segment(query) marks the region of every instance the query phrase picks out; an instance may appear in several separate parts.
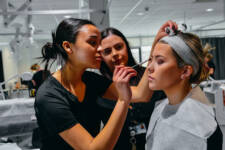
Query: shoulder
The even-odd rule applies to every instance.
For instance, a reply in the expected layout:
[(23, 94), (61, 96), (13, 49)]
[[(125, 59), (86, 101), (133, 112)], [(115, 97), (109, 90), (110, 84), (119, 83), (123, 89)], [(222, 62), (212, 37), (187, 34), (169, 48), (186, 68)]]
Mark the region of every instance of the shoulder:
[(39, 88), (36, 95), (35, 100), (35, 104), (36, 106), (40, 105), (44, 105), (48, 103), (52, 103), (62, 99), (65, 99), (65, 94), (66, 94), (64, 89), (61, 87), (59, 83), (57, 83), (56, 79), (53, 78), (55, 77), (50, 76)]
[(201, 114), (204, 114), (210, 116), (214, 118), (215, 117), (215, 113), (213, 109), (213, 106), (206, 103), (202, 103), (202, 102), (193, 98), (188, 98), (188, 104), (189, 102), (188, 106), (187, 104), (183, 106), (189, 107), (193, 107), (193, 109), (195, 109), (201, 112)]
[(35, 73), (34, 74), (34, 75), (38, 75), (42, 73), (43, 71), (44, 70), (40, 70)]
[[(185, 131), (204, 139), (206, 139), (212, 135), (216, 129), (217, 125), (215, 118), (215, 114), (213, 110), (212, 106), (207, 105), (200, 102), (196, 100), (191, 98), (187, 98), (181, 105), (176, 114), (174, 117), (175, 119), (176, 117), (177, 122), (175, 125), (176, 126), (181, 129), (185, 130)], [(174, 125), (174, 123), (170, 123)]]
[(35, 72), (33, 76), (33, 79), (39, 80), (37, 79), (41, 76), (43, 71), (41, 70), (36, 72)]

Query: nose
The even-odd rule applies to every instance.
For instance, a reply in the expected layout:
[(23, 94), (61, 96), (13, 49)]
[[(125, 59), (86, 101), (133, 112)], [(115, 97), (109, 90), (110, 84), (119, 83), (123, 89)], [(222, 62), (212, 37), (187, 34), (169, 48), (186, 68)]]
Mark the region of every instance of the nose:
[(117, 57), (118, 55), (118, 53), (113, 47), (112, 52), (113, 57)]
[(152, 62), (149, 62), (148, 66), (147, 67), (149, 73), (153, 73), (154, 71), (154, 67)]
[(101, 52), (103, 50), (101, 45), (99, 45), (97, 49), (97, 52)]
[(116, 50), (112, 50), (112, 59), (115, 60), (119, 59), (119, 55), (117, 51), (116, 53)]

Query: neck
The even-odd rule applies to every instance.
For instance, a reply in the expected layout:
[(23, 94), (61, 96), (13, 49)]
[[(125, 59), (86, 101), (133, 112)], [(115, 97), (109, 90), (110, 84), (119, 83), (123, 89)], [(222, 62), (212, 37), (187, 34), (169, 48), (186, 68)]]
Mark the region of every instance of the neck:
[(64, 87), (65, 88), (69, 91), (76, 96), (77, 96), (78, 100), (78, 101), (82, 102), (84, 100), (85, 94), (85, 89), (86, 87), (83, 81), (82, 80), (82, 76), (85, 70), (86, 69), (81, 69), (81, 67), (77, 66), (77, 67), (72, 65), (68, 63), (62, 68), (62, 69), (58, 71), (53, 75)]
[(85, 70), (86, 69), (82, 69), (79, 67), (75, 67), (68, 63), (66, 63), (62, 69), (56, 72), (54, 75), (61, 83), (67, 87), (70, 87), (72, 85), (74, 87), (75, 87), (81, 83), (82, 83), (82, 76)]
[(168, 98), (169, 102), (169, 104), (174, 105), (181, 103), (188, 94), (189, 93), (191, 89), (191, 85), (188, 83), (184, 81), (182, 81), (178, 84), (171, 86), (173, 87), (169, 87), (169, 88), (164, 90), (164, 91), (166, 94)]
[(68, 81), (74, 85), (76, 85), (78, 83), (82, 82), (82, 76), (85, 70), (84, 68), (76, 67), (75, 67), (70, 64), (66, 64), (61, 70), (61, 74), (64, 79)]

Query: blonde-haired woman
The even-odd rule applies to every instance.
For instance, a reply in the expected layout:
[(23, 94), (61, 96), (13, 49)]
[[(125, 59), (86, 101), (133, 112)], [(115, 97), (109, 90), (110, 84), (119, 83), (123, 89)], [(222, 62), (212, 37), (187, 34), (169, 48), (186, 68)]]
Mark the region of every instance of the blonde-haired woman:
[[(219, 137), (215, 137), (214, 133), (218, 134), (219, 130), (215, 118), (215, 114), (212, 107), (199, 86), (192, 86), (198, 84), (203, 80), (207, 79), (208, 75), (204, 65), (204, 57), (203, 50), (200, 39), (195, 34), (178, 32), (178, 33), (171, 36), (163, 37), (156, 45), (154, 50), (152, 51), (148, 67), (149, 88), (152, 90), (162, 90), (167, 94), (167, 98), (161, 101), (155, 108), (151, 118), (147, 134), (146, 136), (147, 140), (146, 146), (148, 150), (205, 150), (211, 146), (207, 142), (211, 136), (219, 140)], [(220, 145), (215, 145), (214, 149), (221, 149)]]

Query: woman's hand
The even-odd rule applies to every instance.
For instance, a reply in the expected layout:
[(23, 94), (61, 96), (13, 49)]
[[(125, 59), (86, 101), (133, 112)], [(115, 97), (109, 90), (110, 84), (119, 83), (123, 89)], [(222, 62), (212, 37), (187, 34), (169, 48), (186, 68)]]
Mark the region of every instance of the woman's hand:
[(164, 38), (162, 37), (169, 35), (165, 32), (165, 28), (168, 27), (169, 27), (174, 30), (178, 30), (178, 25), (176, 24), (177, 23), (170, 20), (169, 20), (161, 26), (155, 38), (156, 43), (157, 42), (162, 38)]
[(132, 94), (131, 89), (129, 83), (129, 82), (132, 76), (133, 77), (137, 75), (137, 73), (134, 69), (130, 67), (120, 66), (116, 66), (113, 74), (113, 80), (119, 96), (119, 100), (124, 100), (122, 101), (130, 102), (131, 98), (132, 98)]

